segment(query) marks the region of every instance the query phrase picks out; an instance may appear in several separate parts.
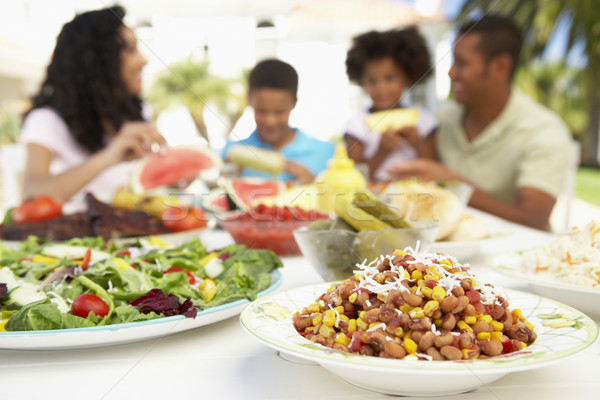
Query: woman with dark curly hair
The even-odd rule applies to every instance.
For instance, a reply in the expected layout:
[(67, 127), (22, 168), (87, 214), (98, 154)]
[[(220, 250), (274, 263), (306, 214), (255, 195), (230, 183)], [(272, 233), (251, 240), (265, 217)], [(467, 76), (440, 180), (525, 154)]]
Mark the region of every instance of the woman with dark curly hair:
[(347, 74), (350, 80), (362, 86), (372, 101), (372, 107), (361, 112), (348, 123), (345, 134), (345, 140), (349, 157), (358, 163), (366, 163), (369, 168), (369, 175), (374, 180), (387, 181), (393, 178), (388, 169), (398, 161), (413, 159), (420, 155), (426, 156), (429, 148), (423, 139), (430, 135), (437, 127), (437, 122), (433, 114), (424, 109), (418, 109), (418, 118), (415, 126), (401, 126), (389, 128), (380, 134), (367, 127), (366, 120), (371, 113), (404, 107), (401, 103), (404, 90), (421, 82), (432, 74), (429, 51), (424, 40), (415, 27), (408, 27), (404, 29), (381, 32), (373, 30), (353, 38), (353, 44), (347, 54), (346, 65)]
[(32, 109), (26, 115), (21, 135), (21, 142), (26, 144), (27, 154), (24, 182), (24, 198), (41, 194), (64, 200), (89, 191), (110, 194), (119, 187), (127, 183), (133, 165), (131, 161), (165, 145), (164, 138), (142, 117), (141, 86), (141, 72), (147, 61), (138, 50), (136, 38), (132, 30), (123, 24), (125, 9), (118, 6), (79, 14), (62, 28), (44, 81), (38, 94), (34, 96)]

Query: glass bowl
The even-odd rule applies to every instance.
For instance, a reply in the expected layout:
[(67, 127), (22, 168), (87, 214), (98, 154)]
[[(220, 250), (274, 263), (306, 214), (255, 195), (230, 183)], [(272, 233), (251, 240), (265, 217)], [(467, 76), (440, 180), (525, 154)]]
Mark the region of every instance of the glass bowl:
[(293, 232), (296, 240), (302, 253), (325, 281), (343, 280), (353, 275), (357, 263), (361, 263), (366, 260), (370, 262), (381, 255), (390, 254), (396, 249), (403, 249), (407, 247), (417, 248), (417, 243), (420, 250), (426, 250), (434, 242), (440, 227), (431, 222), (417, 223), (414, 228), (398, 228), (379, 231), (368, 231), (356, 232), (344, 229), (310, 230), (304, 227)]

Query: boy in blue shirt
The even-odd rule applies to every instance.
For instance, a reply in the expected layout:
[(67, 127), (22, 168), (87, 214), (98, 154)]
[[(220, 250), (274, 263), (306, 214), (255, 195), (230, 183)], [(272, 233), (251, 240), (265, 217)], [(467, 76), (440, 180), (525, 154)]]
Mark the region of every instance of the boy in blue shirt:
[[(247, 168), (242, 168), (242, 176), (256, 176), (287, 181), (293, 181), (299, 184), (306, 184), (312, 182), (318, 173), (326, 169), (328, 160), (334, 156), (334, 144), (309, 137), (300, 130), (289, 126), (289, 115), (294, 108), (297, 100), (298, 74), (292, 66), (282, 61), (274, 59), (268, 59), (258, 63), (250, 72), (248, 93), (250, 106), (254, 109), (255, 120), (257, 128), (248, 138), (236, 142), (229, 141), (222, 152), (223, 158), (227, 160), (227, 154), (232, 145), (242, 144), (268, 150), (279, 152), (284, 158), (283, 171), (277, 175), (269, 174), (255, 169)], [(250, 149), (247, 156), (252, 157), (253, 153)], [(257, 152), (253, 157), (261, 157)]]

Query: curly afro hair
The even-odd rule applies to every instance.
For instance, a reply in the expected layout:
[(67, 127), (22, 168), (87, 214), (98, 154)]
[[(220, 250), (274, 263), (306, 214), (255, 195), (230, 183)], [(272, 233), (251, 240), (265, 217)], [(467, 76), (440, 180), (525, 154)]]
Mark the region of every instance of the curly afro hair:
[(389, 57), (395, 60), (396, 64), (405, 72), (411, 84), (417, 83), (431, 75), (433, 71), (429, 51), (424, 39), (413, 25), (400, 30), (378, 31), (370, 31), (354, 37), (352, 46), (347, 53), (346, 64), (346, 72), (351, 81), (360, 84), (367, 63), (376, 60)]
[(121, 35), (125, 10), (119, 6), (78, 14), (74, 19), (63, 26), (57, 40), (53, 55), (39, 93), (33, 97), (33, 109), (41, 107), (51, 107), (64, 119), (76, 141), (91, 154), (105, 147), (103, 121), (109, 121), (117, 131), (126, 120), (142, 120), (140, 98), (128, 94), (120, 72), (120, 64), (121, 51), (125, 45)]

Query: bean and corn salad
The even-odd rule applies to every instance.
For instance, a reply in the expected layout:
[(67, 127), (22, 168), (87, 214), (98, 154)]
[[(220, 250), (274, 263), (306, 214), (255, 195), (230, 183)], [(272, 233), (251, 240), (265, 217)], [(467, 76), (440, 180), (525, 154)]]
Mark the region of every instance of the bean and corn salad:
[(297, 331), (309, 340), (340, 351), (358, 354), (398, 359), (447, 360), (483, 359), (524, 349), (536, 339), (533, 327), (525, 318), (520, 309), (508, 310), (508, 302), (492, 285), (480, 282), (469, 270), (468, 266), (462, 265), (452, 257), (439, 254), (418, 254), (408, 247), (404, 250), (395, 250), (392, 255), (382, 256), (367, 265), (363, 263), (352, 277), (330, 288), (313, 303), (294, 315), (293, 322)]

